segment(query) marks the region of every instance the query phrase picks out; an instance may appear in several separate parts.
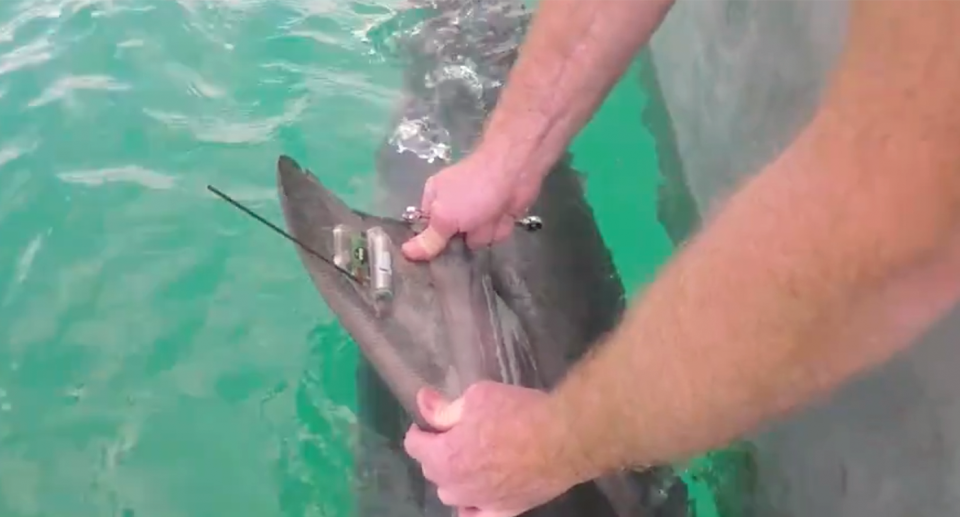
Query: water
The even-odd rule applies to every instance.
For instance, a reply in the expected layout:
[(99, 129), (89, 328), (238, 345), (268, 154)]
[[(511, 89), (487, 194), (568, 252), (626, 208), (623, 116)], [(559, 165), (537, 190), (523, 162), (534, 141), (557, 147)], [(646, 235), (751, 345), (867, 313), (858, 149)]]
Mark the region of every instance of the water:
[[(210, 182), (271, 219), (281, 222), (272, 173), (277, 154), (288, 153), (321, 175), (351, 205), (369, 202), (373, 155), (398, 94), (399, 69), (378, 46), (378, 31), (390, 31), (393, 6), (386, 1), (283, 0), (279, 1), (7, 0), (0, 2), (0, 514), (4, 517), (246, 517), (345, 515), (350, 506), (348, 492), (351, 458), (345, 446), (354, 420), (353, 370), (357, 351), (310, 284), (292, 247), (204, 190)], [(630, 292), (641, 288), (670, 254), (670, 243), (655, 217), (657, 159), (651, 138), (639, 122), (645, 98), (631, 72), (573, 146), (576, 167), (588, 174), (588, 193)], [(700, 494), (700, 506), (709, 510), (710, 494)]]

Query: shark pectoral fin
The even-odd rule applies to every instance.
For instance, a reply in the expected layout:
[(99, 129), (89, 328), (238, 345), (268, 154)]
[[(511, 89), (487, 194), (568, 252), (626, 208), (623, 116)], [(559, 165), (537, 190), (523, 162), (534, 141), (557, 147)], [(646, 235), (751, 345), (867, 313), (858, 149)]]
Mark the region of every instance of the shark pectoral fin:
[[(488, 265), (474, 256), (463, 246), (451, 246), (430, 262), (407, 261), (399, 246), (415, 234), (407, 222), (368, 215), (350, 208), (291, 158), (280, 157), (277, 174), (283, 212), (289, 232), (299, 243), (298, 252), (317, 290), (400, 404), (420, 427), (429, 428), (419, 412), (416, 400), (418, 391), (429, 386), (448, 397), (456, 397), (468, 381), (495, 375), (500, 370), (493, 363), (499, 344), (493, 324), (491, 289), (484, 288)], [(316, 255), (305, 250), (304, 246), (316, 251)], [(315, 255), (331, 257), (325, 261)]]
[(329, 229), (329, 225), (335, 221), (359, 226), (366, 214), (352, 209), (320, 183), (318, 179), (312, 172), (303, 170), (297, 161), (287, 155), (280, 155), (277, 165), (277, 184), (281, 199), (286, 200), (285, 205), (291, 209), (287, 222), (301, 231)]

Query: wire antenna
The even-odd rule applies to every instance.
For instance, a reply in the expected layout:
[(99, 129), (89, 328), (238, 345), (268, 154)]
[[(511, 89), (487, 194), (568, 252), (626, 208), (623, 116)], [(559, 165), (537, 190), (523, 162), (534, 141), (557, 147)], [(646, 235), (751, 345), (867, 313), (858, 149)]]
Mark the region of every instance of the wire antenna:
[(322, 261), (328, 264), (344, 274), (353, 281), (359, 283), (359, 281), (353, 274), (339, 266), (331, 260), (311, 248), (301, 241), (240, 203), (218, 189), (211, 185), (207, 185), (207, 189), (242, 211), (276, 232), (287, 239), (296, 244)]

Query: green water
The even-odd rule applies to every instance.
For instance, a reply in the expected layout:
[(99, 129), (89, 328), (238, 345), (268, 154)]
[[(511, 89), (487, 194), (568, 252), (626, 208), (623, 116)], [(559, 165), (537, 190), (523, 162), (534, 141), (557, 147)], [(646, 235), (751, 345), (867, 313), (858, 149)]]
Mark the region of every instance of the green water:
[[(350, 457), (346, 445), (354, 420), (353, 369), (358, 353), (308, 281), (292, 246), (204, 191), (208, 182), (228, 191), (274, 221), (281, 221), (272, 172), (277, 154), (289, 153), (318, 173), (350, 203), (362, 206), (369, 201), (373, 155), (398, 94), (399, 67), (376, 51), (364, 34), (392, 14), (386, 1), (124, 0), (5, 0), (0, 3), (0, 517), (255, 517), (341, 515), (349, 508)], [(642, 288), (672, 250), (655, 214), (658, 163), (650, 135), (641, 126), (639, 113), (646, 100), (631, 73), (574, 145), (575, 166), (588, 174), (588, 192), (630, 292)]]

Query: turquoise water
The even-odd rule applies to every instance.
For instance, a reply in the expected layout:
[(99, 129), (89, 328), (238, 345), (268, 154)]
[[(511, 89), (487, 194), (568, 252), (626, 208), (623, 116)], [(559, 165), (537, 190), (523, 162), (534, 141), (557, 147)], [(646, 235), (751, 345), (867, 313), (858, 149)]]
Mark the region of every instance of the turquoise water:
[[(288, 153), (319, 174), (351, 204), (369, 203), (373, 156), (398, 95), (399, 66), (379, 50), (377, 33), (390, 30), (391, 5), (385, 1), (7, 0), (0, 2), (0, 517), (243, 517), (344, 515), (349, 506), (350, 456), (346, 449), (354, 420), (353, 368), (357, 352), (307, 279), (292, 246), (205, 191), (210, 182), (275, 221), (281, 221), (272, 172), (277, 154)], [(588, 193), (630, 292), (642, 288), (672, 251), (656, 217), (657, 159), (651, 138), (639, 122), (645, 98), (631, 72), (573, 146), (576, 167), (587, 174)]]

